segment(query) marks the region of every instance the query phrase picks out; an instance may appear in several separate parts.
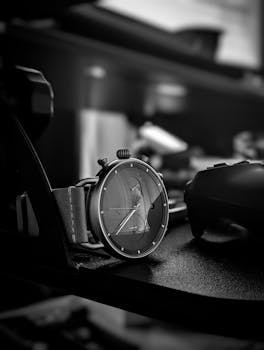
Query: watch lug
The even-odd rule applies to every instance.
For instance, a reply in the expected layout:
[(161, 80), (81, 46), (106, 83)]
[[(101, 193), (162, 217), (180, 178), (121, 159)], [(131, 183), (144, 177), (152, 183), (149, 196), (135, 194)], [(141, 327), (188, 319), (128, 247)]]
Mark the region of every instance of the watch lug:
[(90, 178), (86, 178), (79, 181), (74, 185), (77, 187), (85, 187), (85, 185), (95, 185), (98, 181), (99, 180), (98, 177), (92, 177)]
[(95, 249), (100, 249), (104, 248), (104, 245), (101, 243), (96, 243), (85, 242), (81, 243), (81, 246), (85, 248), (92, 249), (97, 250)]

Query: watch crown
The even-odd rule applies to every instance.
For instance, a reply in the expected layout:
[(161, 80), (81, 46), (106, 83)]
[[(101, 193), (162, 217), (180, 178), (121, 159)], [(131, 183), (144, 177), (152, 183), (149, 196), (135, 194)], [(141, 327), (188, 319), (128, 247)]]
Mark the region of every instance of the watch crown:
[(108, 159), (106, 158), (102, 158), (104, 159), (98, 159), (98, 161), (97, 161), (100, 166), (105, 167), (107, 165), (108, 161)]
[(127, 159), (131, 157), (130, 151), (127, 149), (119, 149), (116, 153), (117, 158), (120, 159)]

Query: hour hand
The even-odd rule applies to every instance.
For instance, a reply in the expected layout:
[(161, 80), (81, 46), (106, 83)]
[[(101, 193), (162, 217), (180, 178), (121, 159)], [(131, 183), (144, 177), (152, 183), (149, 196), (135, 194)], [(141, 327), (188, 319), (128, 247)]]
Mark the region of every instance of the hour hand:
[(140, 204), (138, 203), (134, 208), (130, 210), (128, 214), (124, 217), (118, 226), (118, 228), (116, 232), (114, 232), (114, 235), (118, 235), (122, 229), (134, 214), (137, 210), (139, 208)]

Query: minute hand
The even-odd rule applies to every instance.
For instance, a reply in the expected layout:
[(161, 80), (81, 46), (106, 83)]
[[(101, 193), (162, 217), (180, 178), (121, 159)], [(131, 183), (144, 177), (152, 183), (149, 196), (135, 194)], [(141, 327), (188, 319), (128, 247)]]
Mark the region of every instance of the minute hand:
[(123, 219), (119, 225), (119, 227), (115, 233), (115, 235), (118, 235), (119, 233), (129, 220), (134, 214), (137, 211), (138, 207), (137, 205), (137, 207), (129, 211), (129, 212)]

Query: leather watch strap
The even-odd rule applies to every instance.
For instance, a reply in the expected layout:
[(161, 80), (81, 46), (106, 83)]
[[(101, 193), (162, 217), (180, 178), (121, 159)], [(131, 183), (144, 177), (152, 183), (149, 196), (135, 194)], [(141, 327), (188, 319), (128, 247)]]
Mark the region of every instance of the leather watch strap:
[(53, 193), (63, 219), (64, 227), (68, 238), (71, 243), (83, 243), (88, 242), (87, 227), (86, 221), (85, 202), (85, 193), (83, 187), (79, 187), (69, 186), (71, 187), (54, 189), (52, 191)]

